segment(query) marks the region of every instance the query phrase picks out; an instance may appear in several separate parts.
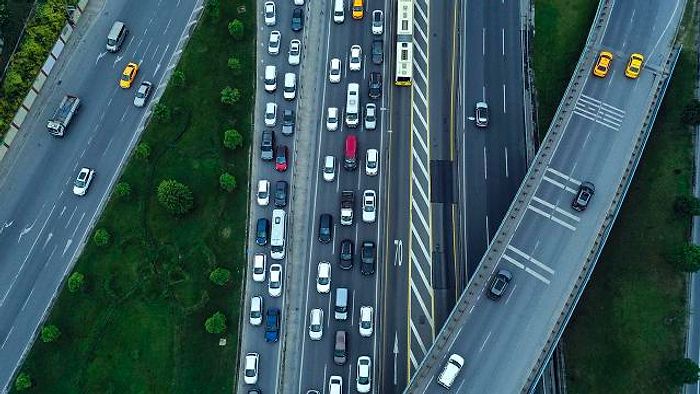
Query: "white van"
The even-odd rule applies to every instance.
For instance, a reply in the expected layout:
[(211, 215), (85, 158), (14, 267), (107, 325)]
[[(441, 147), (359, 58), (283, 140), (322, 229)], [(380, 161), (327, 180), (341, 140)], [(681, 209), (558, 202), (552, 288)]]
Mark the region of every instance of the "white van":
[(333, 21), (336, 23), (343, 23), (344, 21), (344, 10), (345, 6), (344, 4), (344, 0), (335, 0), (334, 6), (333, 17)]
[(276, 65), (266, 65), (264, 71), (264, 83), (265, 91), (271, 93), (275, 91), (277, 87), (277, 82)]
[(289, 101), (295, 99), (296, 95), (296, 74), (292, 73), (285, 73), (284, 83), (283, 94), (284, 99)]
[(119, 51), (123, 42), (128, 34), (128, 30), (123, 22), (119, 21), (115, 21), (112, 26), (108, 34), (107, 38), (106, 49), (111, 52), (115, 53)]
[(451, 387), (459, 373), (464, 364), (464, 358), (457, 354), (452, 354), (449, 358), (443, 370), (438, 377), (437, 383), (444, 387), (448, 389)]
[(358, 126), (359, 122), (359, 83), (349, 83), (347, 89), (346, 105), (345, 114), (345, 121), (348, 126), (353, 128)]
[(284, 210), (280, 209), (274, 209), (272, 213), (271, 238), (270, 240), (271, 248), (271, 258), (275, 260), (280, 260), (284, 259), (285, 255), (286, 221), (286, 214)]

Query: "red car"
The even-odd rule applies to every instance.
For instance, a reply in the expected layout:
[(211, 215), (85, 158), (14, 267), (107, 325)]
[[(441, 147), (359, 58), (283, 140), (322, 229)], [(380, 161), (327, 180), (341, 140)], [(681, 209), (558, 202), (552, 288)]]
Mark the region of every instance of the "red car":
[(275, 169), (280, 172), (286, 172), (288, 165), (287, 154), (288, 150), (286, 145), (281, 145), (277, 147), (275, 158)]

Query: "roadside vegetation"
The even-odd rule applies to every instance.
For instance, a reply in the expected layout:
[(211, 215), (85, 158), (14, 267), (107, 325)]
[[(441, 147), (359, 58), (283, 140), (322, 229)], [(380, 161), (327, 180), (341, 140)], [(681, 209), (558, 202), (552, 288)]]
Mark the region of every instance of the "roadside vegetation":
[[(683, 51), (629, 192), (606, 246), (564, 337), (567, 374), (567, 388), (570, 393), (675, 393), (682, 382), (697, 376), (697, 366), (683, 361), (686, 305), (684, 271), (696, 269), (700, 254), (687, 247), (690, 225), (690, 215), (699, 211), (697, 201), (691, 198), (692, 160), (692, 136), (688, 121), (688, 108), (692, 106), (697, 66), (694, 40), (694, 22), (688, 17), (694, 13), (691, 8), (686, 14)], [(548, 126), (583, 46), (597, 2), (586, 0), (538, 0), (537, 5), (537, 35), (535, 43), (535, 64), (540, 103), (541, 130)], [(569, 48), (567, 53), (557, 51), (554, 39)]]
[[(235, 383), (242, 275), (246, 264), (244, 250), (247, 218), (249, 154), (255, 76), (255, 4), (253, 0), (210, 0), (163, 97), (155, 108), (152, 119), (115, 189), (105, 210), (56, 303), (15, 382), (14, 390), (48, 393), (230, 393)], [(242, 28), (234, 39), (227, 26), (235, 19)], [(236, 91), (235, 100), (222, 101), (222, 89)]]
[(20, 37), (22, 28), (28, 17), (34, 1), (20, 0), (0, 0), (0, 34), (3, 41), (4, 48), (0, 56), (0, 74), (4, 69), (14, 48)]

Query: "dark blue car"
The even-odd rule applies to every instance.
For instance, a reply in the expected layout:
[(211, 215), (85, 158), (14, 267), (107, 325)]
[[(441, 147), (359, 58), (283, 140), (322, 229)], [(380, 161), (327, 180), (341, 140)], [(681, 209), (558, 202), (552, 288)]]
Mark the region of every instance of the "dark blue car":
[(256, 229), (256, 238), (255, 240), (257, 245), (262, 246), (266, 245), (268, 242), (270, 223), (267, 218), (259, 218), (257, 222)]
[(303, 28), (303, 20), (304, 18), (303, 13), (303, 9), (298, 7), (296, 7), (293, 11), (291, 24), (291, 28), (293, 31), (298, 32), (302, 30)]
[(266, 319), (265, 338), (266, 342), (277, 342), (279, 338), (280, 320), (280, 310), (277, 308), (269, 308), (266, 313)]

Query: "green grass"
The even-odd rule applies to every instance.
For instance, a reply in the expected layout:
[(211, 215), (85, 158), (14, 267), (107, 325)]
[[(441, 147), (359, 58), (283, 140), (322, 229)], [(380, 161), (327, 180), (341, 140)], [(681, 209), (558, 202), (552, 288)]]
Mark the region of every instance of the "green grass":
[(4, 47), (2, 52), (0, 55), (0, 73), (4, 69), (11, 54), (20, 37), (21, 30), (28, 16), (34, 2), (34, 0), (7, 0), (7, 13), (8, 17), (1, 27), (2, 33), (2, 37), (4, 41)]
[[(255, 62), (255, 6), (252, 0), (221, 1), (221, 17), (204, 16), (184, 53), (178, 68), (184, 72), (186, 83), (184, 88), (169, 87), (161, 101), (173, 109), (172, 121), (150, 124), (142, 140), (153, 148), (149, 161), (131, 159), (121, 180), (131, 183), (133, 191), (130, 201), (111, 200), (97, 226), (106, 228), (112, 236), (112, 244), (106, 248), (97, 248), (90, 242), (74, 269), (85, 274), (88, 286), (82, 294), (62, 292), (48, 321), (59, 326), (63, 334), (55, 344), (36, 343), (22, 369), (32, 375), (35, 393), (230, 393), (235, 382), (241, 275), (245, 270), (244, 250), (248, 200), (247, 192)], [(179, 219), (167, 214), (154, 198), (157, 185), (164, 178), (176, 179), (190, 186), (195, 196), (195, 211)], [(227, 347), (218, 346), (219, 335), (206, 334), (204, 320), (215, 311), (223, 311), (227, 317)], [(236, 127), (244, 137), (244, 146), (232, 154), (223, 147), (223, 130)], [(207, 275), (216, 265), (228, 268), (234, 273), (232, 283), (222, 288), (210, 283)], [(220, 103), (220, 90), (227, 85), (240, 88), (243, 100), (231, 108)], [(246, 41), (238, 44), (228, 35), (227, 22), (235, 17), (241, 19), (246, 27)], [(234, 174), (239, 188), (231, 194), (219, 190), (218, 177), (224, 170)], [(227, 58), (235, 54), (242, 61), (243, 76), (235, 77), (227, 66)], [(236, 8), (246, 4), (248, 12), (237, 16)]]
[[(689, 34), (644, 154), (619, 217), (582, 299), (565, 334), (565, 352), (568, 377), (567, 381), (569, 393), (671, 393), (677, 390), (665, 379), (661, 370), (668, 361), (683, 356), (686, 305), (684, 277), (666, 259), (667, 252), (688, 239), (690, 220), (678, 217), (672, 209), (675, 196), (690, 194), (692, 174), (692, 139), (690, 130), (680, 122), (680, 112), (693, 95), (697, 54), (693, 51), (692, 34)], [(556, 63), (554, 59), (546, 58), (548, 64), (559, 64), (560, 68), (546, 67), (536, 60), (538, 74), (554, 80), (564, 80), (571, 75), (569, 61)], [(548, 13), (537, 10), (540, 23), (555, 30), (562, 24), (575, 25), (574, 16), (543, 21)], [(559, 3), (558, 7), (576, 7), (567, 1)], [(582, 49), (583, 33), (581, 40), (576, 50)], [(586, 20), (586, 15), (578, 15), (577, 19)], [(539, 108), (554, 111), (556, 103), (549, 108)], [(684, 25), (693, 26), (687, 19)]]

